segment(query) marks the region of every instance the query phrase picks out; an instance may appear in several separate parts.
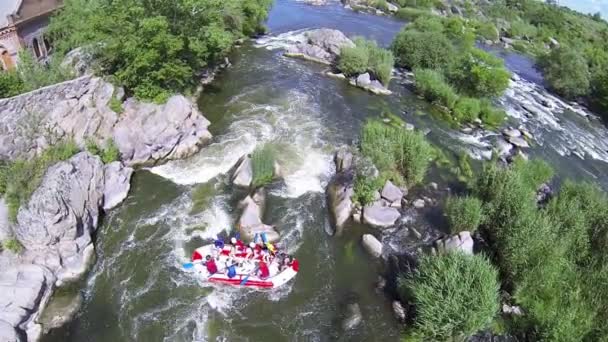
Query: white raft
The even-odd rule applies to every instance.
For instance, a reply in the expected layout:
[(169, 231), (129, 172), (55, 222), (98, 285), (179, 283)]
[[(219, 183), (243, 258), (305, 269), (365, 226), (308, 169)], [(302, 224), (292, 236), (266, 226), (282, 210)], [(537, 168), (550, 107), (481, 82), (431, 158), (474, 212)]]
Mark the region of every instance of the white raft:
[[(204, 260), (193, 260), (193, 268), (201, 277), (205, 281), (214, 283), (255, 288), (271, 289), (279, 287), (285, 284), (297, 275), (299, 267), (298, 261), (295, 258), (293, 264), (280, 271), (281, 258), (276, 257), (272, 259), (268, 266), (270, 276), (263, 279), (257, 275), (259, 257), (249, 259), (244, 257), (244, 253), (237, 253), (236, 256), (230, 257), (226, 251), (222, 252), (212, 244), (197, 248), (193, 254), (193, 258), (198, 253)], [(214, 274), (210, 274), (203, 263), (207, 254), (213, 257), (219, 271)], [(234, 264), (235, 266), (237, 275), (231, 278), (227, 276), (227, 267)]]

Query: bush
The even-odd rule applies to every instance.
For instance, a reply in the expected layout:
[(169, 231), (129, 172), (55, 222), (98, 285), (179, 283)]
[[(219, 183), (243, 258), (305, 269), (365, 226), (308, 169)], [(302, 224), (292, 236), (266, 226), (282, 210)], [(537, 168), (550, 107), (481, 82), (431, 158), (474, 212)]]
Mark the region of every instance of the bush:
[(445, 67), (450, 61), (454, 53), (454, 48), (449, 40), (443, 33), (437, 32), (422, 32), (405, 28), (399, 32), (392, 44), (392, 48), (397, 65), (411, 69), (421, 68), (438, 69)]
[(113, 111), (118, 114), (121, 114), (123, 111), (122, 102), (116, 98), (114, 97), (112, 97), (109, 102), (109, 108)]
[(468, 52), (459, 57), (455, 62), (451, 64), (448, 72), (450, 80), (462, 91), (471, 96), (485, 97), (492, 96), (499, 96), (505, 91), (509, 84), (510, 75), (509, 71), (505, 68), (503, 60), (491, 54), (477, 48), (473, 48)]
[(396, 14), (397, 17), (401, 19), (412, 21), (418, 18), (425, 16), (431, 16), (432, 14), (427, 10), (420, 9), (414, 8), (406, 7), (404, 8), (400, 8)]
[(540, 65), (544, 73), (544, 76), (551, 88), (559, 94), (568, 98), (572, 98), (587, 94), (590, 88), (590, 77), (587, 62), (580, 52), (567, 47), (562, 47), (552, 51), (550, 54), (541, 59)]
[(355, 201), (359, 203), (364, 206), (371, 203), (375, 200), (376, 194), (382, 185), (381, 181), (377, 178), (373, 177), (367, 177), (358, 174), (355, 179), (354, 187)]
[(464, 152), (459, 154), (458, 159), (458, 174), (459, 174), (462, 181), (469, 181), (472, 177), (473, 179), (474, 174), (470, 164), (470, 155)]
[(449, 224), (451, 233), (456, 234), (463, 231), (475, 232), (481, 223), (482, 215), (482, 204), (480, 200), (474, 197), (449, 197), (446, 203), (445, 211)]
[(0, 98), (6, 98), (14, 96), (24, 92), (25, 90), (25, 86), (22, 80), (19, 75), (16, 71), (6, 71), (4, 72), (0, 72)]
[(431, 151), (431, 147), (421, 133), (406, 130), (388, 125), (378, 121), (368, 121), (363, 128), (361, 140), (361, 152), (372, 160), (384, 178), (393, 178), (397, 184), (400, 181), (391, 175), (400, 174), (407, 185), (413, 185), (419, 183), (424, 178), (430, 161)]
[(38, 188), (47, 169), (54, 164), (60, 161), (67, 160), (79, 151), (78, 147), (71, 139), (57, 144), (44, 151), (38, 156), (30, 160), (17, 160), (13, 162), (5, 169), (4, 176), (6, 183), (5, 197), (9, 211), (9, 218), (12, 222), (16, 222), (17, 214), (20, 206), (28, 201), (34, 191)]
[(505, 111), (499, 108), (494, 107), (494, 106), (490, 101), (486, 99), (482, 99), (480, 103), (480, 114), (479, 116), (483, 123), (492, 128), (498, 128), (504, 123), (506, 116)]
[(384, 84), (388, 85), (391, 76), (394, 63), (393, 54), (389, 51), (378, 47), (375, 41), (371, 41), (358, 37), (354, 39), (356, 47), (346, 47), (342, 48), (338, 67), (342, 72), (348, 76), (355, 76), (369, 71)]
[(120, 160), (120, 152), (113, 139), (109, 139), (106, 143), (106, 145), (100, 156), (104, 164), (108, 164), (112, 162)]
[(368, 67), (379, 80), (386, 86), (389, 84), (391, 77), (394, 64), (394, 58), (392, 52), (388, 50), (383, 49), (376, 47), (374, 43), (372, 48), (370, 48), (369, 53), (369, 62)]
[(406, 28), (409, 30), (416, 30), (422, 32), (437, 32), (442, 33), (444, 30), (444, 25), (441, 17), (433, 16), (425, 16), (417, 19)]
[(9, 239), (7, 239), (3, 241), (2, 240), (2, 245), (3, 249), (9, 250), (13, 253), (18, 254), (23, 250), (23, 246), (22, 245), (17, 239), (13, 238)]
[(458, 96), (454, 89), (449, 84), (445, 82), (443, 75), (438, 71), (427, 69), (417, 69), (414, 74), (416, 91), (427, 99), (428, 101), (435, 102), (450, 109), (454, 108), (456, 103), (458, 100)]
[(72, 78), (73, 76), (70, 70), (61, 66), (61, 55), (52, 56), (47, 64), (43, 64), (37, 61), (29, 50), (22, 50), (19, 54), (19, 64), (18, 71), (19, 75), (22, 80), (24, 87), (23, 92), (30, 91), (53, 84), (62, 82)]
[(480, 101), (474, 98), (462, 97), (457, 102), (453, 110), (453, 115), (456, 120), (460, 122), (471, 122), (478, 118), (481, 111), (481, 106)]
[(510, 27), (508, 31), (510, 37), (517, 38), (534, 38), (537, 33), (537, 28), (534, 26), (522, 20), (518, 20), (510, 22)]
[(536, 192), (536, 191), (542, 184), (550, 181), (554, 175), (554, 170), (544, 161), (540, 159), (535, 159), (528, 161), (520, 157), (514, 159), (513, 166), (512, 166), (514, 170), (519, 176), (524, 185), (526, 185), (530, 191)]
[(472, 256), (456, 252), (438, 256), (425, 256), (421, 258), (418, 268), (412, 277), (400, 276), (399, 283), (401, 296), (406, 297), (415, 307), (415, 318), (410, 336), (423, 341), (436, 341), (463, 340), (481, 330), (489, 327), (498, 311), (499, 306), (498, 293), (499, 287), (497, 279), (498, 273), (494, 267), (482, 256)]
[(499, 34), (498, 30), (495, 25), (491, 22), (484, 22), (480, 23), (476, 30), (476, 33), (480, 36), (487, 40), (496, 41), (499, 39)]
[(346, 76), (355, 76), (366, 72), (368, 67), (369, 57), (368, 52), (366, 48), (361, 46), (356, 46), (354, 47), (343, 47), (341, 50), (339, 62), (338, 67)]
[(388, 5), (386, 0), (375, 0), (373, 3), (373, 7), (374, 7), (385, 12), (388, 12)]
[(256, 188), (264, 186), (272, 182), (274, 175), (275, 152), (270, 145), (266, 144), (261, 147), (256, 148), (253, 153), (251, 157), (252, 168), (253, 174), (252, 186)]

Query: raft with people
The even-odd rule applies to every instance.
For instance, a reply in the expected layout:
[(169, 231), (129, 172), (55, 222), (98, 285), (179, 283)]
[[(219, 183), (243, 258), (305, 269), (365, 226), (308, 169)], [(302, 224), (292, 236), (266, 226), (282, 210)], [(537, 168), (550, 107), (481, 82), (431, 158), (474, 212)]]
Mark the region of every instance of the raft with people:
[(217, 239), (214, 243), (202, 246), (194, 250), (191, 257), (191, 262), (183, 265), (185, 269), (194, 270), (205, 281), (218, 284), (264, 289), (272, 289), (284, 285), (296, 276), (299, 270), (299, 263), (297, 259), (281, 251), (272, 244), (267, 242), (263, 235), (247, 245), (235, 237), (231, 237), (229, 244)]

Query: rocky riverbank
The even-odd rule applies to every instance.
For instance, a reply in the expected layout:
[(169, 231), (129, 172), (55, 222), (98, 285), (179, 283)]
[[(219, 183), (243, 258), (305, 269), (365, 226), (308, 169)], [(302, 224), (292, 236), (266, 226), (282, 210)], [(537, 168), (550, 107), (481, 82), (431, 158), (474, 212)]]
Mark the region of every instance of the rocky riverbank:
[[(0, 199), (0, 235), (4, 240), (15, 239), (24, 249), (16, 254), (6, 249), (0, 255), (0, 285), (3, 291), (0, 295), (0, 341), (37, 341), (46, 330), (63, 324), (54, 320), (52, 327), (41, 326), (39, 319), (55, 288), (77, 280), (85, 274), (95, 255), (94, 236), (104, 211), (111, 210), (125, 199), (129, 191), (133, 166), (157, 164), (168, 160), (189, 157), (210, 140), (211, 136), (207, 129), (209, 123), (192, 102), (180, 95), (173, 96), (163, 105), (141, 102), (131, 98), (123, 101), (124, 91), (95, 76), (84, 76), (73, 80), (0, 101), (0, 158), (8, 161), (32, 158), (48, 147), (64, 139), (73, 139), (82, 149), (90, 141), (100, 145), (112, 140), (120, 151), (121, 160), (104, 165), (99, 157), (83, 152), (50, 167), (27, 203), (20, 206), (15, 222), (10, 220), (5, 202)], [(62, 320), (70, 320), (68, 314)], [(121, 104), (118, 112), (116, 102)]]

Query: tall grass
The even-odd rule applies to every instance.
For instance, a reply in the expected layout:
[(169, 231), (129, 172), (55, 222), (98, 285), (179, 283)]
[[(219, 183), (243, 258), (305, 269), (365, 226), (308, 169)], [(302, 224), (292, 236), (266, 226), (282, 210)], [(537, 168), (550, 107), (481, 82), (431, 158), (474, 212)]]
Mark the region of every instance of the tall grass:
[(378, 169), (385, 178), (392, 178), (395, 182), (399, 183), (402, 181), (391, 175), (400, 175), (406, 185), (413, 185), (419, 183), (425, 176), (431, 157), (431, 148), (429, 144), (421, 133), (406, 130), (388, 125), (378, 121), (371, 120), (364, 125), (361, 138), (361, 152), (372, 160)]
[(366, 72), (370, 72), (385, 85), (388, 85), (391, 77), (394, 60), (392, 52), (388, 50), (378, 47), (375, 41), (367, 40), (357, 36), (354, 40), (355, 47), (345, 47), (341, 49), (340, 59), (337, 67), (348, 76), (355, 76)]
[(480, 200), (474, 197), (449, 197), (446, 203), (445, 211), (449, 224), (451, 233), (454, 234), (464, 231), (475, 232), (481, 223), (482, 215), (482, 204)]
[(57, 144), (44, 151), (38, 156), (30, 160), (19, 159), (0, 168), (0, 194), (4, 194), (9, 211), (9, 217), (11, 221), (16, 222), (17, 214), (20, 206), (28, 201), (33, 193), (39, 186), (47, 169), (54, 164), (60, 161), (67, 160), (80, 150), (73, 140), (68, 140)]
[(447, 83), (441, 72), (429, 69), (417, 69), (415, 72), (415, 84), (417, 92), (431, 102), (435, 102), (449, 109), (454, 109), (459, 97), (453, 87)]
[(271, 145), (267, 144), (260, 147), (256, 148), (252, 155), (252, 163), (253, 179), (252, 183), (253, 187), (261, 187), (266, 185), (272, 182), (274, 174), (275, 153)]

